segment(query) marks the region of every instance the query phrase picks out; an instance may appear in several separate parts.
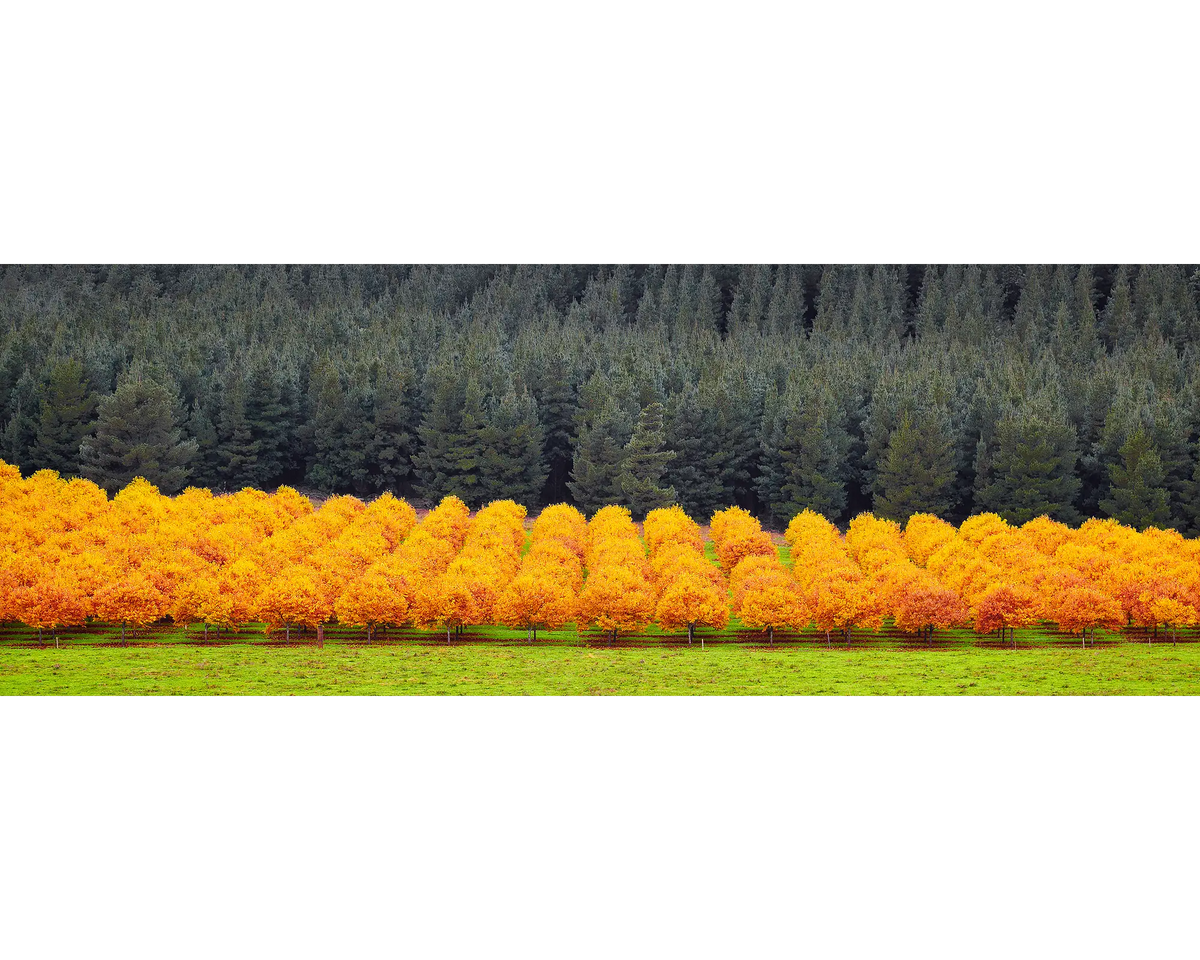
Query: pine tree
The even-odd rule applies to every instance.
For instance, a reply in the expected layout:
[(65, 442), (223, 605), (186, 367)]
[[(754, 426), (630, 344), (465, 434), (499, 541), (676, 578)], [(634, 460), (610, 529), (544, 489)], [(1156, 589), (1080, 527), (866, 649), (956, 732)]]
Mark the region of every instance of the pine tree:
[(731, 454), (721, 448), (721, 438), (716, 410), (703, 398), (696, 387), (689, 386), (670, 398), (666, 407), (665, 427), (667, 448), (676, 452), (677, 456), (668, 464), (665, 476), (666, 483), (675, 490), (678, 502), (689, 515), (695, 517), (708, 517), (719, 507), (728, 505), (732, 500), (732, 491), (722, 483)]
[(294, 419), (287, 403), (281, 377), (265, 358), (260, 358), (250, 367), (245, 391), (244, 412), (253, 440), (257, 445), (255, 462), (249, 469), (245, 478), (247, 482), (264, 489), (279, 485), (286, 471), (293, 435)]
[(64, 476), (78, 475), (79, 469), (79, 445), (91, 428), (97, 401), (87, 382), (83, 367), (77, 360), (70, 359), (52, 365), (48, 374), (48, 380), (42, 393), (40, 419), (36, 441), (32, 453), (32, 459), (38, 469), (52, 469)]
[(1168, 492), (1163, 486), (1164, 474), (1162, 463), (1150, 437), (1140, 425), (1130, 435), (1120, 450), (1121, 463), (1109, 463), (1111, 483), (1109, 497), (1100, 502), (1100, 509), (1123, 524), (1142, 530), (1148, 527), (1166, 527), (1171, 521)]
[(2, 441), (3, 459), (13, 464), (31, 467), (40, 419), (41, 392), (37, 379), (27, 367), (16, 379), (8, 398), (9, 418), (4, 426)]
[(216, 426), (217, 442), (216, 454), (218, 475), (226, 488), (235, 490), (248, 485), (255, 485), (260, 442), (254, 438), (252, 427), (246, 413), (246, 389), (241, 380), (233, 382), (221, 397), (220, 412)]
[(624, 502), (625, 497), (619, 482), (624, 456), (625, 437), (630, 435), (632, 431), (627, 417), (615, 402), (610, 401), (580, 428), (579, 438), (575, 447), (570, 481), (567, 485), (575, 504), (588, 515), (606, 505)]
[(453, 493), (472, 507), (479, 504), (479, 463), (483, 448), (480, 435), (486, 420), (483, 399), (484, 392), (476, 371), (464, 371), (454, 365), (440, 365), (427, 371), (427, 388), (431, 393), (428, 410), (418, 431), (421, 442), (420, 449), (413, 457), (418, 493), (431, 502), (436, 502)]
[(345, 395), (338, 370), (326, 359), (315, 368), (309, 383), (309, 391), (314, 400), (312, 417), (310, 423), (313, 451), (306, 475), (306, 482), (323, 491), (342, 491), (348, 488), (342, 456), (343, 450), (343, 436), (346, 429)]
[(937, 267), (930, 265), (925, 268), (919, 295), (916, 316), (916, 330), (918, 338), (934, 336), (945, 324), (947, 304), (942, 280)]
[(763, 415), (764, 392), (757, 384), (737, 379), (731, 374), (723, 377), (715, 389), (713, 399), (716, 415), (716, 433), (723, 464), (719, 477), (722, 499), (719, 505), (723, 507), (735, 504), (748, 508), (754, 505), (754, 478), (760, 453), (759, 433)]
[(197, 453), (192, 462), (191, 484), (206, 488), (216, 488), (221, 481), (217, 456), (218, 438), (216, 427), (201, 401), (198, 397), (190, 409), (185, 427), (186, 434), (197, 443)]
[(481, 450), (479, 458), (479, 498), (481, 502), (509, 498), (529, 507), (538, 503), (547, 475), (543, 451), (544, 434), (538, 419), (537, 404), (531, 395), (510, 388), (490, 409), (480, 434)]
[(892, 434), (884, 457), (875, 480), (874, 514), (882, 518), (905, 522), (913, 513), (930, 513), (945, 518), (954, 506), (955, 455), (953, 439), (938, 417), (930, 411), (916, 420), (906, 411)]
[(372, 430), (368, 455), (374, 489), (399, 494), (407, 492), (411, 475), (415, 435), (411, 428), (412, 410), (409, 395), (409, 387), (412, 371), (410, 367), (400, 369), (383, 365), (376, 373)]
[(846, 413), (831, 389), (825, 384), (807, 381), (790, 385), (773, 418), (769, 413), (764, 415), (764, 459), (776, 462), (763, 465), (762, 479), (773, 478), (760, 484), (760, 492), (773, 519), (782, 526), (806, 507), (835, 522), (843, 515), (847, 502), (846, 463), (851, 439), (846, 427)]
[(1103, 340), (1110, 350), (1131, 345), (1138, 333), (1138, 326), (1135, 320), (1130, 286), (1126, 267), (1119, 266), (1109, 300), (1105, 308), (1102, 329)]
[(576, 430), (577, 405), (575, 384), (566, 359), (560, 353), (552, 356), (541, 366), (539, 379), (535, 383), (534, 393), (544, 433), (543, 447), (548, 470), (544, 502), (551, 503), (561, 502), (568, 496), (567, 481), (571, 471)]
[(671, 505), (677, 499), (674, 487), (661, 485), (668, 465), (678, 454), (666, 447), (663, 404), (656, 401), (643, 408), (633, 435), (625, 447), (618, 482), (626, 503), (635, 517), (643, 517), (651, 510)]
[(179, 422), (176, 399), (166, 387), (148, 380), (127, 380), (112, 394), (99, 401), (95, 428), (81, 443), (79, 454), (82, 474), (108, 491), (115, 492), (139, 476), (158, 487), (163, 494), (171, 495), (182, 489), (189, 477), (189, 467), (197, 448), (195, 440), (185, 440)]
[(339, 438), (340, 446), (339, 462), (345, 482), (354, 493), (362, 496), (373, 489), (373, 472), (371, 458), (371, 448), (375, 427), (375, 396), (369, 373), (364, 369), (365, 365), (360, 363), (350, 378), (349, 386), (344, 395), (343, 414), (343, 430)]
[(978, 510), (995, 512), (1011, 523), (1024, 523), (1043, 515), (1065, 522), (1073, 522), (1078, 518), (1074, 503), (1080, 484), (1076, 471), (1076, 435), (1061, 412), (1043, 403), (1028, 403), (1002, 417), (997, 427), (994, 450), (991, 454), (990, 478), (977, 493), (976, 506)]

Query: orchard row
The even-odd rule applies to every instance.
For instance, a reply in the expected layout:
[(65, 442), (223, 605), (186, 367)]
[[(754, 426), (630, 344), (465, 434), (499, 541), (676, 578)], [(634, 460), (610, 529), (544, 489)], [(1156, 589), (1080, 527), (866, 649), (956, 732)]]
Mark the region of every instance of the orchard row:
[(972, 517), (957, 528), (930, 515), (915, 514), (904, 527), (863, 513), (845, 532), (807, 509), (792, 519), (786, 531), (790, 565), (755, 518), (737, 506), (718, 511), (710, 518), (715, 561), (707, 558), (701, 527), (678, 507), (652, 510), (639, 530), (626, 507), (606, 506), (588, 520), (576, 508), (560, 504), (544, 509), (526, 532), (526, 509), (510, 500), (493, 501), (474, 515), (453, 495), (420, 520), (412, 506), (388, 493), (367, 504), (351, 496), (329, 498), (319, 508), (287, 486), (272, 494), (250, 489), (222, 497), (194, 487), (171, 499), (140, 478), (111, 498), (91, 482), (42, 471), (24, 480), (17, 469), (0, 462), (0, 618), (40, 630), (77, 627), (91, 621), (140, 627), (169, 619), (181, 628), (232, 629), (256, 621), (286, 635), (297, 625), (319, 632), (334, 621), (372, 634), (377, 627), (409, 624), (453, 633), (471, 625), (502, 624), (535, 635), (572, 623), (616, 635), (656, 624), (666, 631), (726, 628), (731, 615), (772, 642), (777, 630), (815, 629), (850, 640), (855, 629), (878, 630), (889, 618), (896, 628), (930, 638), (937, 629), (972, 627), (977, 633), (1013, 637), (1015, 631), (1048, 622), (1080, 636), (1133, 625), (1171, 630), (1200, 623), (1200, 544), (1171, 530), (1134, 531), (1111, 520), (1089, 520), (1076, 530), (1043, 517), (1014, 527), (991, 513)]

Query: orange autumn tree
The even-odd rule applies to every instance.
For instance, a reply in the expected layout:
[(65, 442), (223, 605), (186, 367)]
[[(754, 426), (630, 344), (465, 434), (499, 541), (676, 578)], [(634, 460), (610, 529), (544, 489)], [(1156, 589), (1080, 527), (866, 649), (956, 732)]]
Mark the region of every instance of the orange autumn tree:
[(656, 595), (650, 580), (645, 551), (627, 508), (613, 505), (601, 508), (588, 524), (587, 577), (578, 600), (578, 619), (581, 623), (597, 627), (609, 634), (609, 644), (614, 643), (620, 630), (641, 630), (653, 619)]
[(256, 615), (264, 624), (264, 630), (268, 635), (282, 626), (285, 630), (285, 641), (290, 643), (290, 630), (293, 625), (314, 629), (322, 625), (329, 619), (330, 611), (311, 571), (298, 565), (287, 568), (265, 584), (256, 601)]
[(1200, 615), (1194, 605), (1183, 601), (1176, 597), (1166, 596), (1161, 596), (1153, 599), (1150, 603), (1150, 613), (1156, 623), (1170, 628), (1173, 645), (1177, 643), (1177, 632), (1179, 626), (1193, 626), (1200, 622)]
[(365, 628), (368, 642), (372, 641), (374, 631), (379, 625), (398, 626), (404, 623), (408, 616), (409, 606), (404, 594), (396, 590), (382, 571), (374, 567), (347, 585), (334, 604), (338, 623)]
[(728, 586), (720, 571), (704, 555), (704, 544), (699, 526), (678, 506), (650, 510), (643, 524), (644, 538), (649, 551), (651, 581), (657, 593), (655, 618), (661, 628), (671, 630), (686, 626), (689, 644), (693, 643), (697, 626), (722, 629), (729, 623)]
[(753, 630), (762, 630), (766, 632), (769, 645), (773, 643), (775, 631), (780, 628), (802, 629), (811, 621), (811, 615), (794, 581), (776, 573), (765, 575), (760, 574), (748, 580), (736, 608), (736, 612), (744, 625)]
[(831, 630), (841, 634), (849, 646), (855, 628), (860, 627), (877, 631), (882, 626), (883, 614), (882, 603), (860, 571), (856, 574), (843, 569), (818, 578), (812, 594), (811, 613), (815, 626), (826, 633), (827, 646), (831, 646)]
[(1015, 630), (1036, 625), (1042, 619), (1038, 597), (1032, 589), (1022, 584), (999, 583), (991, 586), (983, 594), (973, 611), (974, 630), (979, 634), (998, 632), (1003, 642), (1006, 632), (1015, 646)]
[(1091, 629), (1092, 643), (1096, 643), (1096, 626), (1108, 630), (1120, 630), (1127, 622), (1120, 604), (1110, 596), (1084, 582), (1076, 582), (1057, 590), (1051, 600), (1050, 615), (1060, 627), (1071, 634), (1079, 630), (1082, 644), (1087, 645), (1087, 632)]
[(139, 570), (134, 570), (103, 586), (96, 593), (93, 599), (93, 610), (97, 618), (108, 623), (122, 623), (122, 644), (127, 642), (126, 627), (131, 624), (137, 627), (144, 627), (162, 618), (166, 613), (165, 599), (146, 574)]
[(9, 617), (38, 630), (40, 640), (44, 628), (54, 630), (55, 647), (59, 647), (58, 628), (65, 626), (80, 626), (86, 621), (85, 599), (80, 594), (75, 583), (58, 568), (40, 562), (33, 570), (29, 582), (16, 588), (13, 592), (7, 613)]
[(905, 525), (903, 540), (907, 555), (919, 566), (926, 566), (931, 556), (956, 537), (956, 531), (954, 526), (935, 516), (923, 513), (912, 514)]
[(655, 611), (655, 598), (653, 590), (645, 576), (638, 571), (619, 566), (607, 566), (589, 572), (577, 604), (580, 622), (597, 627), (609, 634), (609, 645), (616, 641), (619, 631), (641, 630), (652, 621)]
[(537, 629), (557, 630), (575, 619), (578, 611), (578, 596), (583, 580), (582, 561), (586, 550), (587, 524), (583, 514), (573, 507), (558, 503), (543, 510), (532, 526), (529, 550), (521, 560), (519, 572), (502, 593), (496, 604), (496, 614), (498, 621), (514, 628), (526, 628), (529, 643), (536, 641)]
[(892, 592), (891, 606), (895, 623), (898, 628), (924, 634), (931, 645), (934, 629), (944, 629), (964, 625), (969, 617), (968, 608), (956, 592), (939, 583), (931, 576), (908, 578)]
[(451, 568), (418, 591), (412, 608), (413, 620), (421, 626), (430, 627), (445, 626), (448, 645), (451, 641), (451, 628), (457, 630), (466, 624), (479, 622), (481, 615), (480, 601), (475, 588), (476, 584), (470, 576), (471, 571), (464, 571), (461, 567), (456, 570), (453, 563)]
[(229, 625), (235, 601), (228, 593), (221, 592), (220, 572), (211, 565), (206, 565), (202, 570), (194, 572), (193, 576), (177, 585), (169, 600), (167, 612), (175, 623), (183, 626), (185, 633), (189, 623), (200, 622), (204, 624), (206, 638), (209, 624)]
[(562, 568), (553, 567), (533, 568), (520, 572), (505, 589), (496, 603), (496, 620), (515, 629), (526, 628), (529, 643), (535, 642), (537, 629), (558, 630), (576, 617), (577, 598), (569, 580), (557, 571)]
[(776, 556), (777, 552), (768, 534), (762, 531), (760, 522), (744, 509), (734, 506), (715, 512), (711, 518), (710, 529), (719, 562), (723, 570), (730, 572), (747, 556)]
[[(692, 573), (685, 573), (672, 579), (662, 592), (655, 609), (655, 618), (661, 627), (670, 630), (686, 626), (689, 644), (693, 642), (696, 626), (722, 629), (727, 626), (729, 619), (729, 607), (726, 594), (709, 580)], [(702, 635), (701, 644), (703, 649), (704, 639)]]
[(809, 607), (814, 625), (826, 635), (827, 646), (831, 646), (831, 632), (838, 631), (850, 645), (856, 627), (878, 630), (882, 624), (883, 604), (863, 570), (850, 555), (845, 540), (836, 527), (822, 516), (806, 509), (792, 519), (784, 536), (792, 550), (792, 572)]

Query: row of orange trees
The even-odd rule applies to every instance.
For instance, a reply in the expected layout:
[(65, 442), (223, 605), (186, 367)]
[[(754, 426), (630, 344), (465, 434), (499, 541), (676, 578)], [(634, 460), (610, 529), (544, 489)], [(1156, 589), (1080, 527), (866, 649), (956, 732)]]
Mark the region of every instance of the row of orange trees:
[(773, 642), (777, 630), (817, 629), (850, 640), (855, 629), (878, 629), (889, 617), (897, 628), (931, 639), (935, 630), (962, 626), (1008, 639), (1018, 630), (1048, 621), (1087, 640), (1099, 628), (1143, 627), (1154, 634), (1200, 623), (1200, 543), (1163, 529), (1138, 532), (1109, 520), (1090, 520), (1076, 530), (1044, 518), (1014, 527), (993, 514), (973, 517), (957, 527), (929, 515), (916, 515), (903, 526), (865, 514), (854, 518), (845, 534), (809, 510), (793, 519), (785, 535), (792, 562), (787, 565), (754, 516), (737, 507), (716, 512), (710, 524), (717, 565), (707, 559), (700, 527), (678, 507), (650, 512), (640, 532), (625, 507), (606, 506), (589, 521), (570, 505), (547, 507), (533, 523), (526, 552), (525, 509), (509, 500), (491, 503), (472, 517), (463, 502), (450, 496), (420, 522), (410, 505), (387, 494), (367, 505), (353, 497), (332, 497), (318, 508), (286, 486), (273, 494), (249, 490), (221, 497), (195, 488), (170, 499), (139, 479), (110, 499), (96, 485), (43, 471), (23, 480), (16, 469), (0, 462), (0, 620), (22, 622), (41, 631), (96, 621), (139, 627), (170, 617), (178, 625), (202, 624), (206, 634), (258, 621), (289, 639), (294, 626), (322, 633), (334, 621), (366, 631), (408, 624), (460, 633), (465, 626), (501, 623), (528, 632), (574, 624), (599, 628), (612, 637), (656, 623), (665, 630), (722, 629), (732, 613)]

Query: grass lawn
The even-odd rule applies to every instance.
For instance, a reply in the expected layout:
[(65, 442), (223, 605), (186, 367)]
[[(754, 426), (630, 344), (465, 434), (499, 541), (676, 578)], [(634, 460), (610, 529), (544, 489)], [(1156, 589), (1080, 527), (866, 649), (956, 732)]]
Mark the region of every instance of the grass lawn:
[(66, 645), (61, 649), (7, 645), (0, 648), (0, 694), (746, 694), (1200, 694), (1200, 644), (1116, 644), (1086, 648), (1058, 643), (1006, 649), (954, 644), (926, 649), (883, 648), (867, 644), (850, 650), (810, 643), (784, 644), (771, 648), (739, 643), (711, 644), (704, 650), (648, 641), (625, 647), (476, 643), (449, 646), (411, 641), (370, 645), (340, 642), (322, 648), (241, 643), (208, 647), (173, 644), (121, 647)]

